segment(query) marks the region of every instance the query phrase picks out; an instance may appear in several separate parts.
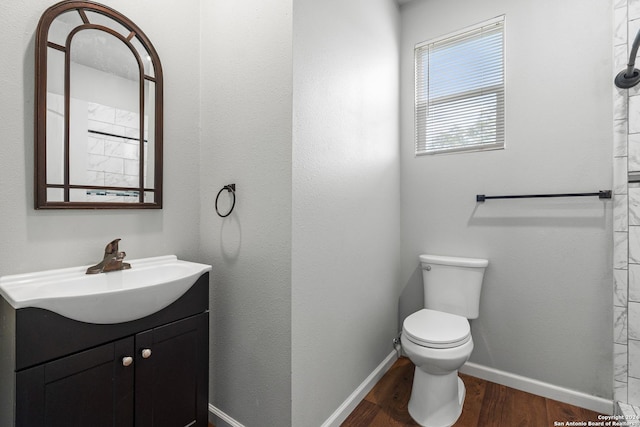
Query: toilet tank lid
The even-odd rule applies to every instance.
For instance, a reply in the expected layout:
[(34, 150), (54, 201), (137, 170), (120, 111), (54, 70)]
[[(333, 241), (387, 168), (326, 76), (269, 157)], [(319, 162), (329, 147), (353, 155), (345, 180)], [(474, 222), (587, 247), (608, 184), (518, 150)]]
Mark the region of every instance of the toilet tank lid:
[(445, 265), (468, 267), (488, 267), (488, 260), (484, 259), (474, 258), (470, 258), (447, 256), (432, 255), (426, 254), (419, 255), (420, 263), (428, 264)]

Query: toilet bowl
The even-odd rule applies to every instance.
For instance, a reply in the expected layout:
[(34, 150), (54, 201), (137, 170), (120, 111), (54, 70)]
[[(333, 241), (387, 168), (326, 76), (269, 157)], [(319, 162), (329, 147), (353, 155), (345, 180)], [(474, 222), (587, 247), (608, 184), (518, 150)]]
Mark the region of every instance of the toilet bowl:
[(420, 255), (425, 297), (424, 308), (410, 315), (404, 320), (401, 338), (402, 349), (415, 365), (414, 380), (408, 407), (409, 413), (418, 424), (425, 427), (448, 427), (454, 424), (461, 414), (466, 391), (464, 384), (458, 376), (458, 370), (469, 358), (474, 348), (469, 321), (478, 317), (480, 292), (487, 260), (482, 259), (429, 255)]
[(457, 371), (469, 358), (473, 349), (468, 320), (461, 316), (424, 309), (413, 314), (405, 319), (401, 341), (404, 352), (416, 366), (412, 391), (408, 407), (409, 413), (418, 424), (427, 427), (445, 427), (453, 425), (461, 413), (465, 395), (465, 387), (462, 381), (458, 378)]

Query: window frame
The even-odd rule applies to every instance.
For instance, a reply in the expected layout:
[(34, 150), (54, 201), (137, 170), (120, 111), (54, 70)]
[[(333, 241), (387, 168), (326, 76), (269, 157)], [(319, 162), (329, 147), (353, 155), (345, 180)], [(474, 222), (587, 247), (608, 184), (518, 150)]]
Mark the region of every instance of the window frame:
[[(506, 110), (505, 106), (506, 88), (506, 16), (502, 15), (496, 17), (456, 31), (416, 44), (414, 50), (414, 153), (416, 157), (442, 154), (472, 152), (504, 149), (506, 145)], [(450, 48), (455, 48), (465, 43), (473, 40), (473, 33), (480, 37), (483, 32), (498, 28), (501, 32), (501, 82), (465, 90), (457, 91), (451, 94), (430, 98), (429, 93), (429, 69), (424, 70), (425, 76), (421, 81), (421, 67), (419, 60), (430, 55), (429, 48), (447, 41), (452, 41)], [(496, 94), (496, 107), (490, 110), (496, 118), (496, 141), (481, 142), (470, 144), (454, 144), (437, 148), (429, 148), (428, 136), (430, 107), (479, 98), (491, 94)], [(419, 90), (426, 90), (426, 96), (421, 96)], [(424, 114), (424, 118), (420, 118), (420, 114)]]

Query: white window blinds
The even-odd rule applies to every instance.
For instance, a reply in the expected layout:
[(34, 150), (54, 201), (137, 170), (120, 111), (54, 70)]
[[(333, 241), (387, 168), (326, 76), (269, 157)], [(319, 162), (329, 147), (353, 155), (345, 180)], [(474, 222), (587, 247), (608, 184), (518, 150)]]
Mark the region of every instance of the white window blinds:
[(415, 145), (416, 155), (459, 151), (504, 148), (504, 15), (459, 33), (417, 45), (415, 49), (415, 127)]

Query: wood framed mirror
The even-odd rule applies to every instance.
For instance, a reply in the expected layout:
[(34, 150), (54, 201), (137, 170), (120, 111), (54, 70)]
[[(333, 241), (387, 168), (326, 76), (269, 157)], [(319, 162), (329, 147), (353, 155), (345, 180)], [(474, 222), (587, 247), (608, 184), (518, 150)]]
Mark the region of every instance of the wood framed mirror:
[(141, 29), (124, 15), (106, 6), (88, 1), (67, 1), (53, 5), (43, 13), (36, 31), (35, 63), (35, 209), (83, 209), (162, 208), (163, 86), (162, 67), (156, 50)]

